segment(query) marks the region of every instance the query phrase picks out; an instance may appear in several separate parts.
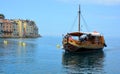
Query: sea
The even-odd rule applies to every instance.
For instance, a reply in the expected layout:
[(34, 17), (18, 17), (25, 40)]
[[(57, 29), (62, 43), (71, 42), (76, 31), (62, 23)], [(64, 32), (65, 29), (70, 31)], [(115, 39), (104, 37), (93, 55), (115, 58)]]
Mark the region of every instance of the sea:
[(0, 38), (0, 74), (120, 74), (120, 39), (118, 38), (113, 37), (115, 38), (110, 37), (106, 38), (105, 39), (107, 46), (101, 51), (88, 52), (76, 53), (66, 53), (62, 48), (62, 35), (61, 37), (51, 36), (42, 36), (44, 37), (36, 38)]

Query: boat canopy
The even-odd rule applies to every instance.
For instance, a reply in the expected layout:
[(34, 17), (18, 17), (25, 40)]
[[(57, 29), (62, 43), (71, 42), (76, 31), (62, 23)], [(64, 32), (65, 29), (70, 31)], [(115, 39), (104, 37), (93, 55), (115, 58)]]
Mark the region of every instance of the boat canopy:
[(79, 32), (71, 32), (73, 33), (68, 33), (68, 35), (75, 36), (80, 36), (84, 34), (85, 33)]
[(68, 33), (68, 35), (75, 36), (87, 35), (96, 36), (102, 36), (100, 33), (96, 32), (70, 32), (72, 33)]
[(92, 32), (91, 35), (94, 36), (102, 36), (100, 33), (96, 32)]

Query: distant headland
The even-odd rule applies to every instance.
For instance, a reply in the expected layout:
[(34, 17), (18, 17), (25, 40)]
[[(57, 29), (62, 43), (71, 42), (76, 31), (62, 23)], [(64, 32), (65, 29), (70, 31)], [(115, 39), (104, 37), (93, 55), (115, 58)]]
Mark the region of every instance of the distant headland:
[(4, 14), (0, 14), (0, 37), (3, 38), (31, 38), (40, 37), (40, 34), (38, 34), (38, 28), (34, 21), (30, 20), (16, 19), (5, 19), (5, 18)]

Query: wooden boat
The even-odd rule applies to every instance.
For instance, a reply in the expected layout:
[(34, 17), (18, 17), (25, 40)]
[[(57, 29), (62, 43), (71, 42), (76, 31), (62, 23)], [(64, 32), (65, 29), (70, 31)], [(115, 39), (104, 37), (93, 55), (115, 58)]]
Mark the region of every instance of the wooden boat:
[(104, 36), (100, 34), (100, 33), (95, 31), (93, 32), (81, 32), (80, 29), (80, 12), (81, 14), (80, 9), (80, 5), (79, 7), (79, 13), (78, 11), (79, 15), (79, 17), (78, 21), (79, 19), (78, 24), (78, 32), (74, 32), (68, 33), (63, 37), (63, 42), (62, 40), (63, 48), (64, 50), (70, 52), (75, 52), (88, 51), (97, 50), (101, 50), (108, 45), (105, 44)]

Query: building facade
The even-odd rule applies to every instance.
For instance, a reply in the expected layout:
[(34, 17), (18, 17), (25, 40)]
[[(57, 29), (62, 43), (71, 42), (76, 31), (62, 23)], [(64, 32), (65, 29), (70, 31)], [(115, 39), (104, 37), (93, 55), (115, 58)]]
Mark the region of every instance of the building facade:
[(19, 37), (18, 26), (18, 25), (14, 20), (10, 20), (11, 24), (12, 22), (13, 30), (13, 37)]
[(39, 36), (38, 32), (38, 28), (35, 23), (35, 22), (30, 20), (12, 19), (11, 20), (5, 19), (4, 15), (1, 14), (0, 17), (0, 37), (18, 37), (22, 38), (23, 37), (38, 37)]
[(14, 20), (16, 24), (17, 22), (17, 32), (15, 32), (19, 34), (17, 35), (20, 37), (38, 37), (39, 36), (38, 31), (38, 29), (34, 21), (28, 20), (23, 20), (17, 19), (19, 20)]
[(5, 19), (3, 21), (3, 25), (1, 26), (2, 30), (2, 36), (5, 37), (13, 37), (13, 26), (11, 22), (9, 20)]
[(2, 37), (2, 31), (3, 19), (0, 19), (0, 37)]

